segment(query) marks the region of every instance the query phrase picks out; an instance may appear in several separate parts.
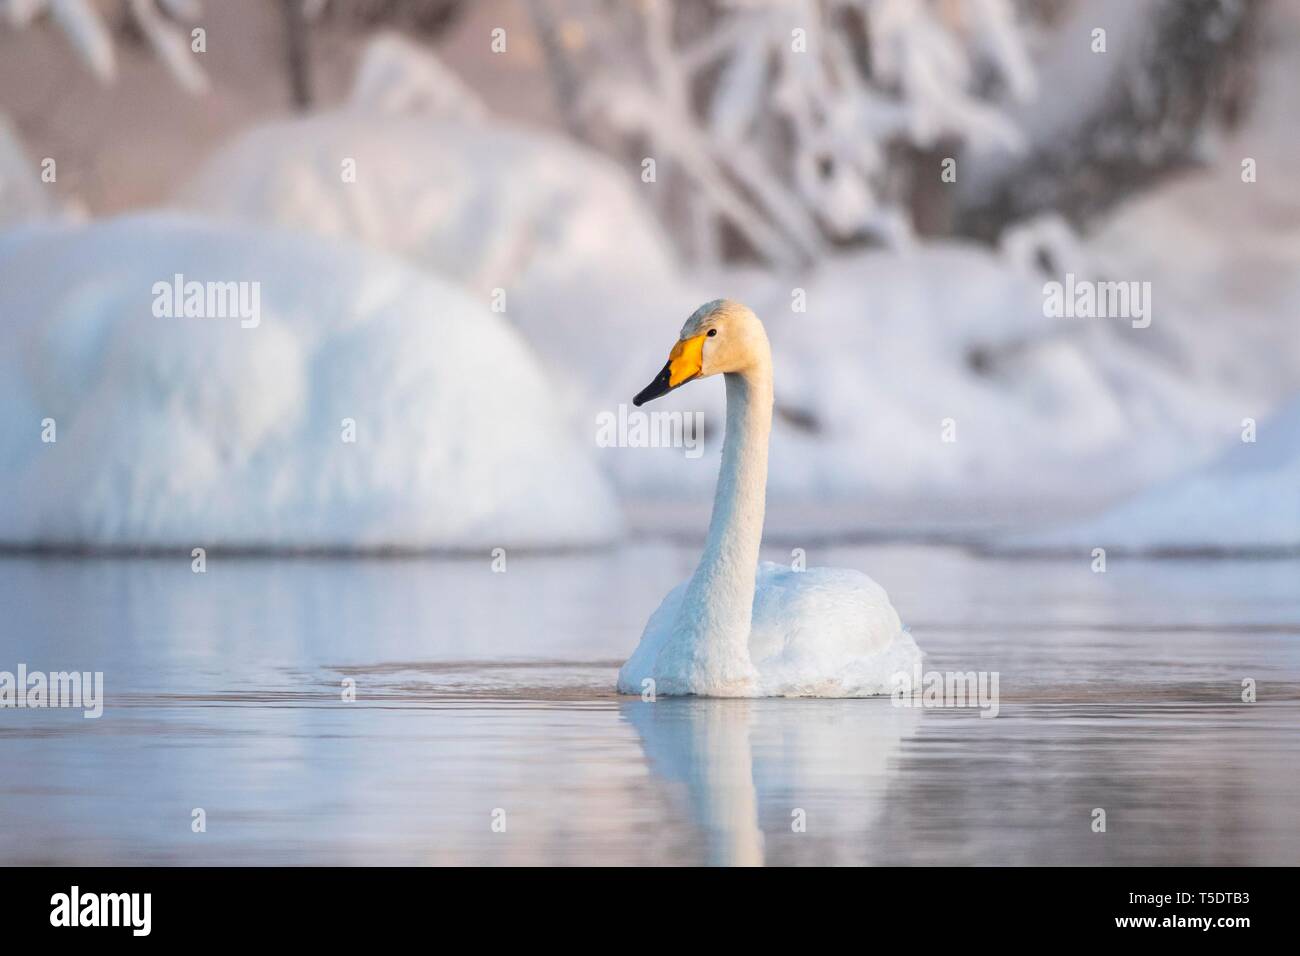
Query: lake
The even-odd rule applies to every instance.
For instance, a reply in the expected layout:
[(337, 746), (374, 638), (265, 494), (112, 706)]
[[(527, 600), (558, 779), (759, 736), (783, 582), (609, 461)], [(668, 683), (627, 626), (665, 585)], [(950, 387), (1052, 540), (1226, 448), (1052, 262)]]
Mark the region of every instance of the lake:
[[(646, 539), (614, 550), (568, 554), (507, 553), (504, 573), (482, 558), (314, 559), (209, 557), (205, 574), (192, 573), (190, 558), (0, 557), (0, 669), (103, 671), (106, 702), (102, 718), (84, 719), (80, 710), (0, 709), (0, 862), (8, 864), (1061, 864), (1300, 864), (1300, 560), (1110, 560), (1106, 573), (1092, 573), (1090, 554), (1074, 560), (994, 559), (953, 546), (910, 544), (811, 547), (807, 563), (859, 567), (882, 583), (927, 656), (926, 670), (997, 672), (1000, 700), (994, 719), (973, 708), (898, 707), (891, 699), (738, 701), (622, 698), (613, 692), (615, 674), (660, 598), (692, 569), (697, 548)], [(790, 550), (767, 549), (765, 558), (790, 561)], [(1243, 703), (1243, 682), (1254, 682), (1256, 701)]]

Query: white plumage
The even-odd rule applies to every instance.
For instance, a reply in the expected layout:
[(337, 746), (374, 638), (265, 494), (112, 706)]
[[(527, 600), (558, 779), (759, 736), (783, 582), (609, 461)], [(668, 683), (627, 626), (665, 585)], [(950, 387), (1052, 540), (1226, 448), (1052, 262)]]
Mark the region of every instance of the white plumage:
[(747, 307), (720, 299), (702, 306), (687, 322), (664, 370), (635, 400), (637, 406), (697, 377), (724, 373), (727, 392), (727, 423), (718, 486), (705, 550), (693, 576), (670, 592), (649, 620), (636, 651), (620, 670), (618, 688), (622, 693), (738, 697), (779, 696), (856, 697), (890, 693), (896, 673), (911, 673), (922, 653), (902, 625), (883, 588), (857, 570), (822, 568), (799, 570), (757, 560), (762, 533), (773, 396), (770, 347), (761, 323)]
[[(757, 570), (748, 653), (757, 678), (752, 697), (861, 697), (891, 693), (893, 674), (903, 672), (910, 674), (921, 652), (901, 623), (883, 588), (866, 575), (853, 569), (811, 568), (801, 572), (770, 562), (761, 562)], [(619, 671), (619, 690), (624, 693), (641, 693), (643, 680), (654, 677), (657, 693), (671, 693), (670, 688), (691, 688), (690, 660), (659, 656), (679, 615), (689, 581), (679, 584), (664, 599), (649, 621), (635, 652)]]

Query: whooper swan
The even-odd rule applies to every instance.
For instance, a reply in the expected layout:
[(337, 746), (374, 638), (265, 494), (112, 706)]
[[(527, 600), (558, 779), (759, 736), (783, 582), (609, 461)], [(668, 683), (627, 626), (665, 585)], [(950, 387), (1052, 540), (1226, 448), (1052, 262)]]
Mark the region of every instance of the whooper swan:
[(726, 423), (719, 478), (704, 552), (692, 577), (669, 592), (647, 624), (638, 647), (619, 672), (618, 688), (621, 693), (731, 697), (784, 696), (856, 697), (891, 693), (898, 672), (912, 673), (922, 654), (900, 621), (883, 588), (856, 569), (813, 568), (802, 571), (758, 560), (764, 518), (768, 454), (773, 405), (772, 353), (763, 325), (749, 308), (727, 299), (702, 305), (685, 324), (662, 372), (633, 399), (637, 407), (697, 378), (723, 374), (726, 388)]

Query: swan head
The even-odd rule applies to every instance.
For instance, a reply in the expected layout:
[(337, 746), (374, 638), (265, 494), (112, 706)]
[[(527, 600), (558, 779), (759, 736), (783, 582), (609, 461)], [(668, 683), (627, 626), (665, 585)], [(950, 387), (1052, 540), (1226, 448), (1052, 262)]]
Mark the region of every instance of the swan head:
[(634, 397), (633, 404), (639, 406), (698, 378), (719, 374), (746, 372), (765, 361), (770, 363), (770, 347), (761, 322), (749, 308), (740, 303), (726, 299), (718, 299), (700, 306), (687, 320), (665, 366), (649, 385)]

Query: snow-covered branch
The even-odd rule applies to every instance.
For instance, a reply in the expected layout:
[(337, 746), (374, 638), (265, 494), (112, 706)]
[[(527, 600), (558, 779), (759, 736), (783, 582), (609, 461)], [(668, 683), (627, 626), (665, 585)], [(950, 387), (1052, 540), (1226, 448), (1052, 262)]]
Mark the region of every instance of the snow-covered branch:
[[(101, 82), (111, 83), (116, 79), (116, 52), (111, 34), (96, 6), (89, 0), (0, 0), (0, 20), (15, 28), (27, 27), (43, 16), (48, 16), (66, 35), (80, 59)], [(202, 93), (208, 89), (208, 79), (193, 55), (191, 34), (177, 24), (195, 22), (201, 14), (201, 0), (122, 0), (123, 5), (156, 54), (180, 86), (191, 93)]]
[(739, 250), (780, 266), (807, 263), (832, 245), (870, 241), (905, 242), (911, 234), (904, 187), (893, 151), (901, 145), (927, 150), (943, 143), (1020, 148), (1019, 132), (989, 97), (1000, 88), (1020, 100), (1034, 95), (1034, 77), (1009, 0), (962, 0), (942, 4), (925, 0), (727, 0), (691, 4), (657, 0), (611, 6), (588, 0), (533, 0), (547, 49), (564, 49), (565, 105), (572, 112), (570, 126), (631, 162), (654, 158), (657, 204), (694, 259), (707, 261)]

